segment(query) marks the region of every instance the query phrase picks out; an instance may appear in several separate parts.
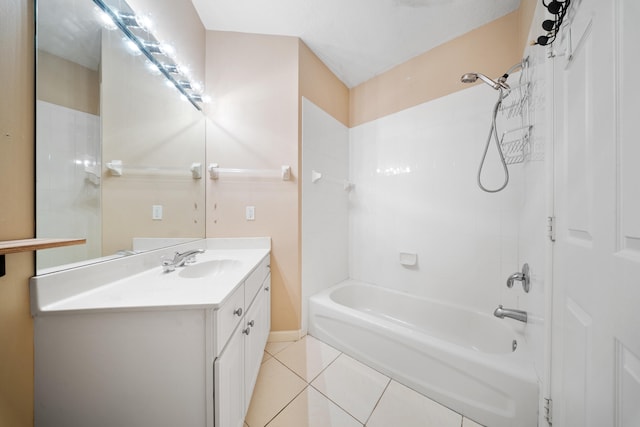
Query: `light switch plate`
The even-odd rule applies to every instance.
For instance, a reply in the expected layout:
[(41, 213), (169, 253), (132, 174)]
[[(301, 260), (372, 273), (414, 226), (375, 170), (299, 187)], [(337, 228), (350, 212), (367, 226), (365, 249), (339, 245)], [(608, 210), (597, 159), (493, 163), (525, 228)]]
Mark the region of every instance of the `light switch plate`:
[(153, 205), (152, 208), (152, 219), (155, 220), (162, 220), (163, 216), (163, 206), (161, 205)]
[(247, 206), (246, 209), (246, 220), (251, 221), (255, 220), (255, 207), (253, 206)]

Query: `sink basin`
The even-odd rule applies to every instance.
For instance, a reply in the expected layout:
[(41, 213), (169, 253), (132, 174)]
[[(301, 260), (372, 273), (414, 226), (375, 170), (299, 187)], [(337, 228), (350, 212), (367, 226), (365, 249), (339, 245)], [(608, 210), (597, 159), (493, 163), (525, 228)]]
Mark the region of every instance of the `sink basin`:
[(229, 259), (218, 259), (199, 262), (194, 264), (188, 265), (180, 270), (179, 276), (185, 278), (201, 278), (217, 276), (240, 268), (242, 264), (239, 260)]

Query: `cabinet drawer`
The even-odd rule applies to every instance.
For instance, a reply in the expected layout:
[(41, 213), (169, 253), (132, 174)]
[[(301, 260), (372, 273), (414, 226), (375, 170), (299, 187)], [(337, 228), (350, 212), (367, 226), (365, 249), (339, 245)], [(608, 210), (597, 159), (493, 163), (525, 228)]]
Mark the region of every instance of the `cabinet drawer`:
[(213, 351), (214, 357), (219, 355), (234, 329), (243, 317), (245, 308), (244, 303), (244, 285), (240, 285), (233, 293), (220, 309), (213, 311)]
[(270, 272), (270, 256), (268, 255), (263, 259), (245, 281), (245, 295), (244, 306), (248, 309), (251, 303), (259, 291), (264, 280)]

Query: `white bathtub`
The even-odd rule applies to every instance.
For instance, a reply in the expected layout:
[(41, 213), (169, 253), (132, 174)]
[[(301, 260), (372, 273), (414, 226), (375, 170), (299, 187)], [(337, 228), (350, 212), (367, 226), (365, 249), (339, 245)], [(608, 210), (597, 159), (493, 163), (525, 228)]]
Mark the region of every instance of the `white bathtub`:
[[(522, 333), (522, 324), (513, 320), (494, 318), (491, 313), (483, 314), (356, 281), (349, 280), (309, 298), (309, 333), (411, 388), (481, 424), (491, 427), (532, 427), (537, 425), (538, 389), (533, 363), (529, 359)], [(512, 352), (512, 342), (517, 339), (517, 349)]]

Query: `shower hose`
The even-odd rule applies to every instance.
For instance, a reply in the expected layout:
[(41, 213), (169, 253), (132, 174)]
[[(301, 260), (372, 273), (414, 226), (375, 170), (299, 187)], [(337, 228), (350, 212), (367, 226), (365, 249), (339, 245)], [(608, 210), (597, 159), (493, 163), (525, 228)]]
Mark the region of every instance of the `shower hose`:
[[(507, 185), (509, 181), (509, 173), (500, 142), (497, 131), (496, 120), (497, 114), (504, 98), (506, 97), (503, 93), (503, 89), (499, 89), (499, 97), (493, 109), (493, 114), (491, 122), (491, 126), (482, 157), (478, 170), (477, 179), (478, 186), (484, 191), (490, 193), (495, 193), (504, 189)], [(503, 169), (504, 173), (504, 182), (498, 189), (488, 189), (482, 184), (481, 175), (491, 141), (493, 136)]]

